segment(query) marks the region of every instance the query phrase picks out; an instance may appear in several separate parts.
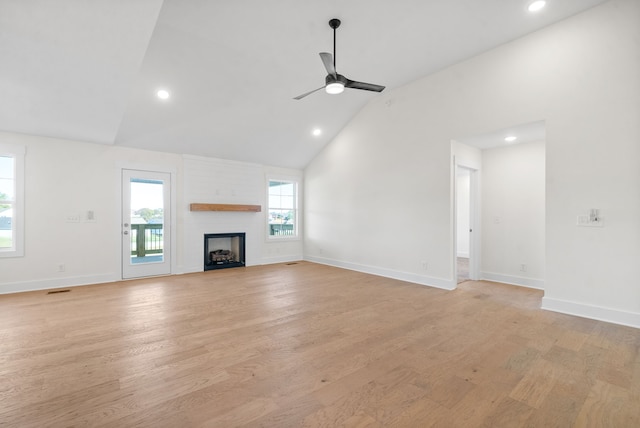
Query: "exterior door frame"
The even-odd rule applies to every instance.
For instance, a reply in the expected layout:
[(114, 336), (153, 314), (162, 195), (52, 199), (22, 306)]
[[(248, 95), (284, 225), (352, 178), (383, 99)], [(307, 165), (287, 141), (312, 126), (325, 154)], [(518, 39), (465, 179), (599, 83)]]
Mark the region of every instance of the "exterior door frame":
[(170, 185), (171, 187), (169, 204), (170, 208), (170, 229), (169, 234), (171, 242), (170, 248), (168, 253), (170, 258), (170, 274), (174, 274), (177, 272), (176, 263), (177, 250), (176, 227), (177, 222), (176, 215), (177, 198), (176, 197), (176, 179), (177, 171), (175, 167), (136, 163), (124, 162), (117, 162), (115, 171), (116, 179), (115, 181), (117, 190), (116, 191), (117, 199), (114, 205), (116, 210), (115, 215), (118, 220), (116, 224), (118, 239), (114, 242), (117, 246), (114, 253), (119, 255), (118, 262), (119, 264), (120, 278), (124, 279), (122, 262), (123, 258), (123, 247), (122, 243), (123, 229), (122, 219), (123, 205), (122, 179), (124, 170), (135, 170), (149, 172), (165, 173), (170, 175)]

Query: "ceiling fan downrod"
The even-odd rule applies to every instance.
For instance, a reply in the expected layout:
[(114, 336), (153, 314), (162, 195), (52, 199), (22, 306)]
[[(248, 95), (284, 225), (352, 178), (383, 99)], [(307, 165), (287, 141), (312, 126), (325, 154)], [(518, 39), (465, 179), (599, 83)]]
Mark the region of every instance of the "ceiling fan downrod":
[(341, 22), (339, 19), (335, 18), (329, 21), (329, 25), (333, 30), (333, 61), (334, 69), (337, 73), (336, 64), (336, 29), (340, 26)]

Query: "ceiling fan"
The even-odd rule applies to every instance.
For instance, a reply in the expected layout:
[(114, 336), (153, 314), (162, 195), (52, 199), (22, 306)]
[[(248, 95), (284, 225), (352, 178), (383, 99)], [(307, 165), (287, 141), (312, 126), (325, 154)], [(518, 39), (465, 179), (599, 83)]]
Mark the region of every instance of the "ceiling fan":
[(333, 18), (329, 21), (329, 25), (333, 30), (334, 34), (333, 49), (333, 55), (324, 51), (319, 54), (326, 70), (328, 74), (325, 79), (326, 84), (321, 87), (300, 95), (293, 99), (299, 100), (319, 90), (324, 88), (327, 93), (332, 94), (339, 94), (346, 88), (358, 89), (379, 92), (384, 90), (385, 86), (350, 80), (344, 76), (336, 72), (336, 63), (335, 59), (336, 43), (336, 30), (341, 24), (341, 20)]

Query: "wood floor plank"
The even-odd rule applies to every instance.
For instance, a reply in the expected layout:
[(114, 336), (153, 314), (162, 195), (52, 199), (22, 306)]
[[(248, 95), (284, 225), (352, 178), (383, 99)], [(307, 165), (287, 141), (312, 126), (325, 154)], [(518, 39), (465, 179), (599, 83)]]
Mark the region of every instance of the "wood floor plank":
[(452, 292), (307, 262), (298, 262), (120, 282), (73, 288), (64, 293), (32, 292), (0, 296), (0, 426), (14, 427), (198, 427), (221, 426), (277, 427), (326, 426), (368, 427), (545, 426), (640, 426), (640, 330), (540, 310), (542, 291), (474, 280), (465, 282)]
[(620, 427), (635, 427), (640, 426), (640, 407), (631, 403), (629, 399), (629, 391), (614, 385), (599, 381), (597, 381), (592, 388), (590, 393), (583, 405), (576, 419), (576, 425), (587, 427), (599, 427), (603, 426)]
[(513, 426), (520, 426), (524, 425), (530, 415), (534, 412), (533, 408), (519, 401), (513, 399), (509, 397), (504, 397), (498, 404), (492, 412), (486, 417), (481, 426), (486, 428)]
[(555, 369), (554, 364), (541, 358), (533, 365), (523, 378), (509, 394), (510, 397), (525, 403), (534, 408), (538, 408), (545, 399), (556, 383), (558, 375)]

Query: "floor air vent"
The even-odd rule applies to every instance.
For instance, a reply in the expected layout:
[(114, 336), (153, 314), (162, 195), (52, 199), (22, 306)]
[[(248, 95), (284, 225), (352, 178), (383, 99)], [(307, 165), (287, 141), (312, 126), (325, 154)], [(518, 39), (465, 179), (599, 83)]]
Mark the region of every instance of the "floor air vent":
[(47, 292), (47, 294), (54, 294), (70, 292), (72, 290), (68, 289), (63, 289), (65, 290), (56, 290)]

